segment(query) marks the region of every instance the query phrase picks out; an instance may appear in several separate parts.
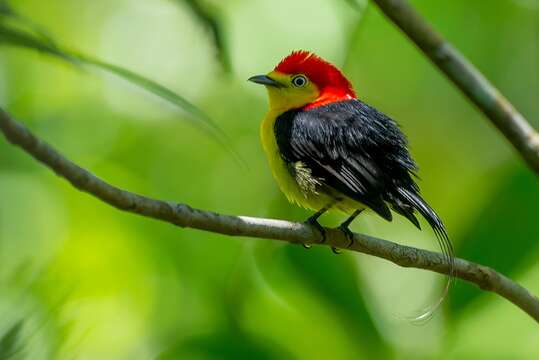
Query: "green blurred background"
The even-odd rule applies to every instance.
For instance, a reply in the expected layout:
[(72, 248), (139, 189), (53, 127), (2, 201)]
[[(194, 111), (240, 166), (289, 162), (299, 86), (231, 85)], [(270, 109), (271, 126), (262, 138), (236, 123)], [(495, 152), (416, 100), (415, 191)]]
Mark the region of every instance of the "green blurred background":
[[(9, 6), (22, 16), (3, 20), (33, 33), (45, 31), (60, 44), (151, 78), (197, 104), (222, 128), (249, 168), (244, 169), (180, 109), (128, 81), (91, 67), (75, 66), (55, 57), (3, 42), (0, 31), (0, 105), (77, 163), (117, 186), (156, 198), (172, 200), (223, 213), (302, 220), (309, 214), (287, 203), (271, 177), (258, 138), (258, 125), (268, 106), (264, 90), (245, 81), (251, 75), (267, 72), (294, 48), (312, 50), (343, 68), (361, 98), (398, 120), (409, 138), (412, 152), (419, 164), (422, 192), (445, 221), (459, 257), (491, 266), (539, 294), (539, 183), (494, 127), (369, 3), (340, 0), (92, 0), (12, 0)], [(0, 358), (37, 359), (539, 359), (539, 333), (536, 323), (511, 303), (458, 280), (441, 312), (424, 326), (415, 326), (402, 319), (436, 300), (446, 279), (430, 272), (400, 268), (380, 259), (354, 253), (335, 256), (325, 247), (303, 248), (278, 242), (229, 237), (185, 229), (120, 212), (76, 190), (1, 138), (0, 145)], [(537, 128), (539, 120), (539, 0), (415, 1), (411, 3), (482, 71)], [(420, 232), (401, 218), (389, 224), (368, 213), (354, 223), (354, 230), (422, 248), (436, 249), (431, 231)], [(321, 222), (334, 227), (343, 217), (329, 214)]]

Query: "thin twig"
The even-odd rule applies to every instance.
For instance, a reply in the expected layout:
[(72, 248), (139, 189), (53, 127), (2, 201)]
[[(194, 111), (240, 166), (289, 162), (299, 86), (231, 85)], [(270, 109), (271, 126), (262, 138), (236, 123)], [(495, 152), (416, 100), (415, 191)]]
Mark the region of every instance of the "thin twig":
[[(66, 158), (46, 143), (35, 136), (23, 125), (12, 119), (7, 113), (0, 109), (0, 129), (8, 141), (24, 150), (37, 160), (53, 170), (80, 190), (88, 193), (121, 210), (168, 222), (181, 227), (188, 227), (233, 236), (243, 236), (287, 241), (292, 243), (315, 244), (320, 241), (320, 233), (301, 223), (251, 217), (222, 215), (217, 213), (195, 209), (187, 205), (152, 199), (119, 188), (109, 184)], [(460, 259), (455, 259), (455, 276), (477, 285), (482, 289), (497, 293), (516, 305), (539, 322), (539, 299), (523, 287), (491, 268)], [(354, 241), (350, 250), (382, 258), (404, 267), (413, 267), (448, 274), (449, 268), (442, 254), (401, 245), (395, 243), (361, 234), (354, 234)], [(345, 248), (348, 241), (341, 231), (327, 228), (327, 239), (324, 245)]]
[(373, 0), (389, 19), (393, 21), (454, 84), (477, 106), (490, 120), (509, 141), (525, 160), (530, 167), (539, 175), (539, 135), (529, 123), (493, 85), (457, 50), (438, 33), (429, 24), (406, 0)]

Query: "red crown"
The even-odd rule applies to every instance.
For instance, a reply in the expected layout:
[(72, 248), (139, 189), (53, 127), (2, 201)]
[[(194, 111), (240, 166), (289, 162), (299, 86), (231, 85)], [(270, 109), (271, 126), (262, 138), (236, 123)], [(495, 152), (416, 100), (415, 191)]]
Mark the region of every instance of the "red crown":
[(299, 51), (294, 51), (280, 62), (275, 68), (275, 70), (286, 74), (304, 74), (323, 92), (330, 89), (334, 92), (338, 91), (355, 98), (356, 96), (351, 83), (346, 79), (338, 68), (311, 52), (301, 50)]

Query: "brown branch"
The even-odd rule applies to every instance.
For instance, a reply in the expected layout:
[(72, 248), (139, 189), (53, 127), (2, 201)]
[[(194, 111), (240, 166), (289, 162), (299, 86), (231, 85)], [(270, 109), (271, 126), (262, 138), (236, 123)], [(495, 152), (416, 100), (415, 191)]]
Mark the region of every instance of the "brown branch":
[(539, 135), (529, 123), (489, 81), (457, 50), (438, 33), (429, 24), (406, 0), (373, 0), (388, 18), (392, 20), (455, 85), (477, 106), (509, 141), (525, 160), (530, 167), (539, 175)]
[[(244, 236), (286, 241), (292, 243), (315, 244), (319, 242), (320, 234), (315, 230), (301, 223), (250, 217), (222, 215), (217, 213), (195, 209), (187, 205), (152, 199), (121, 189), (109, 184), (67, 159), (50, 146), (35, 136), (23, 125), (15, 121), (5, 112), (0, 109), (0, 129), (8, 141), (21, 148), (37, 160), (53, 170), (80, 190), (88, 193), (121, 210), (164, 221), (182, 227), (186, 227), (234, 236)], [(523, 287), (491, 268), (460, 259), (455, 259), (455, 275), (459, 278), (475, 284), (485, 290), (497, 293), (516, 305), (539, 322), (539, 299)], [(350, 250), (382, 258), (401, 266), (418, 268), (446, 274), (450, 271), (442, 254), (401, 245), (395, 243), (361, 234), (354, 234), (354, 241)], [(344, 248), (348, 241), (340, 231), (333, 229), (327, 229), (327, 239), (324, 245)]]

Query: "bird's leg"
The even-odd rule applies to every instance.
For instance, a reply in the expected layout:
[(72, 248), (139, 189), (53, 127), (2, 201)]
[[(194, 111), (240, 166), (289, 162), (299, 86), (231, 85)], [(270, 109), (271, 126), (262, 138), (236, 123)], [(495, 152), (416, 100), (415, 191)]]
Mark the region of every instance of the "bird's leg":
[[(311, 226), (315, 227), (320, 233), (322, 237), (320, 243), (324, 243), (326, 240), (326, 232), (323, 226), (319, 224), (318, 219), (318, 218), (328, 210), (334, 205), (336, 201), (335, 201), (328, 204), (322, 208), (306, 220), (304, 223)], [(311, 246), (307, 244), (303, 244), (303, 246), (307, 249), (311, 247)]]
[(351, 230), (350, 231), (349, 226), (353, 221), (364, 209), (357, 209), (351, 216), (342, 223), (338, 227), (344, 234), (349, 241), (349, 243), (346, 248), (350, 248), (352, 245), (354, 240), (353, 239), (353, 234)]

